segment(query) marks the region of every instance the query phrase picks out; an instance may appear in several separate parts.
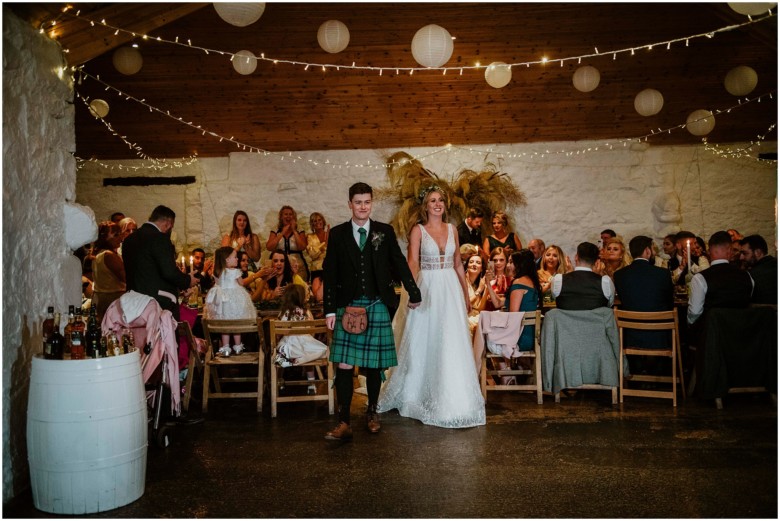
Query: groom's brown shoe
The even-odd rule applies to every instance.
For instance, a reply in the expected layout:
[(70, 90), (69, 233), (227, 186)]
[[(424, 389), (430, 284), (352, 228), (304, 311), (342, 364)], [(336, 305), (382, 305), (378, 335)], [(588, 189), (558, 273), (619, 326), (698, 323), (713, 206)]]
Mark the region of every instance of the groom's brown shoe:
[(368, 407), (366, 421), (367, 419), (367, 430), (372, 433), (378, 433), (381, 429), (381, 425), (377, 411), (377, 406), (373, 405)]
[(337, 427), (326, 433), (325, 439), (329, 440), (342, 441), (347, 441), (352, 439), (352, 430), (349, 424), (344, 422), (340, 422)]

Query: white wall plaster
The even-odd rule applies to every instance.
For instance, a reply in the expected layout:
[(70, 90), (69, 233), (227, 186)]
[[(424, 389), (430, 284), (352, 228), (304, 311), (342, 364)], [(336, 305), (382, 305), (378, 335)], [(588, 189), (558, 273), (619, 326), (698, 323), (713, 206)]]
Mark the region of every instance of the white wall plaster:
[(94, 211), (90, 208), (76, 203), (65, 202), (63, 210), (63, 215), (65, 228), (66, 242), (70, 249), (75, 250), (96, 240), (98, 236), (98, 228), (95, 219)]
[(19, 19), (3, 6), (3, 267), (2, 271), (3, 283), (3, 502), (8, 500), (29, 485), (26, 445), (26, 414), (31, 358), (42, 351), (41, 323), (49, 304), (62, 312), (70, 304), (80, 304), (80, 265), (65, 242), (64, 205), (75, 198), (75, 162), (71, 154), (75, 147), (74, 113), (69, 75), (63, 73), (64, 60), (59, 46)]

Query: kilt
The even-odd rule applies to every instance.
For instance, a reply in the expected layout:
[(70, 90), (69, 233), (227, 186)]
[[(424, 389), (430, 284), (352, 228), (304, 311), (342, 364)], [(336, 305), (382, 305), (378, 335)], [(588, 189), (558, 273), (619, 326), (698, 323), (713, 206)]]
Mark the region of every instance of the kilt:
[[(352, 334), (345, 331), (341, 323), (345, 308), (337, 308), (335, 327), (330, 347), (329, 361), (336, 363), (343, 363), (363, 368), (384, 369), (397, 366), (396, 348), (392, 328), (392, 321), (386, 306), (381, 300), (367, 308), (368, 327), (362, 334)], [(359, 298), (351, 301), (350, 306), (356, 306), (367, 307), (375, 301), (365, 298)]]

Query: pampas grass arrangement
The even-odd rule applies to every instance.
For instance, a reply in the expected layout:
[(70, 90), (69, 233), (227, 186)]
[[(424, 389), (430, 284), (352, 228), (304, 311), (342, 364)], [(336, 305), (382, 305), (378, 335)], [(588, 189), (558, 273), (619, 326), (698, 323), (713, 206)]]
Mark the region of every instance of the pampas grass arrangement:
[(444, 191), (449, 204), (450, 223), (458, 223), (464, 219), (469, 209), (473, 207), (482, 209), (486, 217), (483, 221), (483, 234), (491, 234), (491, 215), (498, 210), (508, 212), (512, 208), (526, 204), (525, 194), (517, 188), (507, 174), (499, 172), (494, 164), (488, 163), (482, 171), (466, 169), (459, 172), (449, 181), (439, 177), (424, 167), (421, 162), (404, 152), (396, 152), (386, 159), (389, 187), (375, 190), (376, 198), (389, 200), (395, 204), (397, 209), (390, 222), (399, 236), (406, 237), (411, 229), (418, 221), (418, 197), (422, 190), (436, 184)]

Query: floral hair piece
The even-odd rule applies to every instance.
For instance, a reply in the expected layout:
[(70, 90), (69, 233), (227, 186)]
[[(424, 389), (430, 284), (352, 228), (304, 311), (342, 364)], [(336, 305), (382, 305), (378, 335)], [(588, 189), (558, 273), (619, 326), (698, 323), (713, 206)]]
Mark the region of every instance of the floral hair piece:
[(421, 189), (418, 194), (417, 199), (417, 204), (422, 204), (424, 201), (428, 193), (433, 192), (438, 192), (444, 194), (444, 192), (438, 184), (433, 184), (428, 186)]

